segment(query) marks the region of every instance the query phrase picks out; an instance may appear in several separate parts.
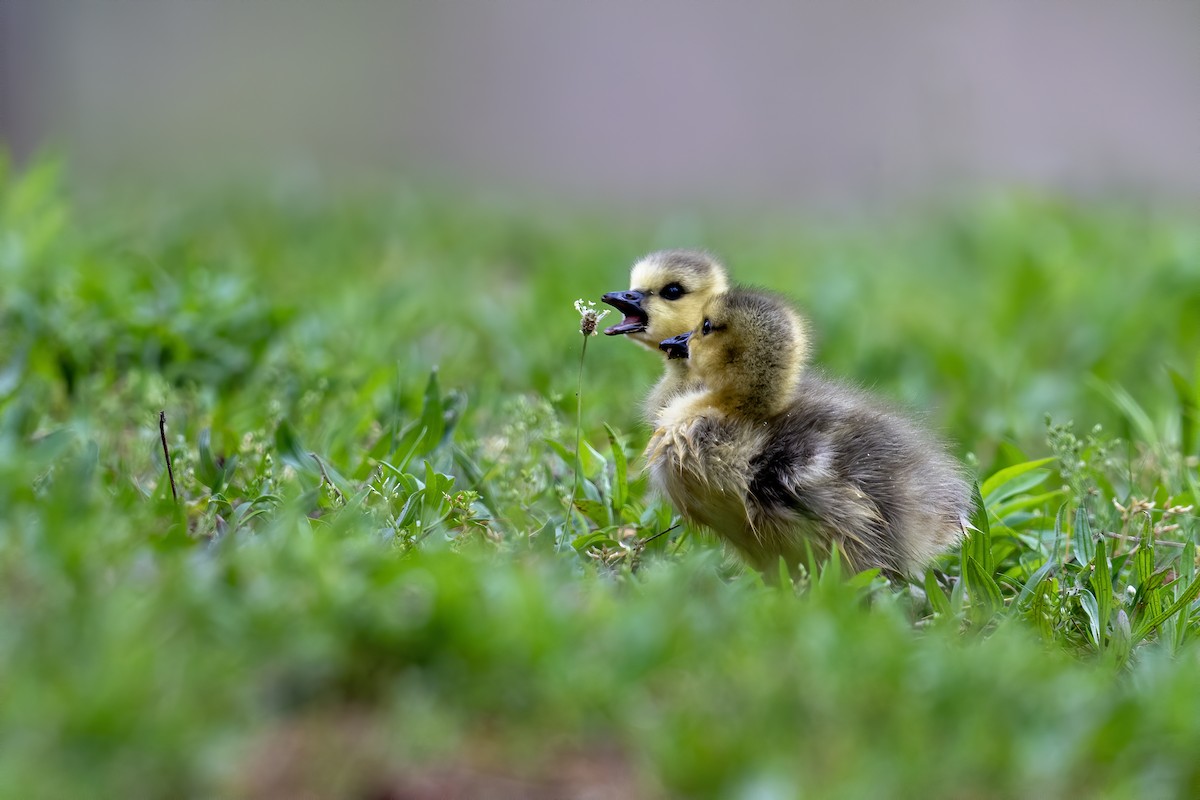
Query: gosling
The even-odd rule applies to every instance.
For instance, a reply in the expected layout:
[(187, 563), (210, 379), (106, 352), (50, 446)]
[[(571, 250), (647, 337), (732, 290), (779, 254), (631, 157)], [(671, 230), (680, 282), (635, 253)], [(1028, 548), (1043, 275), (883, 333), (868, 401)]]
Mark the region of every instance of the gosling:
[(782, 557), (792, 570), (807, 558), (808, 546), (817, 556), (826, 556), (834, 545), (856, 570), (877, 568), (893, 579), (921, 570), (935, 555), (960, 541), (973, 504), (971, 490), (958, 464), (937, 440), (916, 424), (863, 392), (807, 373), (808, 338), (803, 320), (785, 302), (764, 292), (736, 289), (711, 299), (696, 330), (661, 342), (669, 357), (689, 360), (691, 378), (700, 384), (673, 399), (663, 411), (646, 452), (651, 481), (689, 520), (709, 528), (735, 546), (753, 566), (767, 571)]
[[(729, 284), (725, 268), (712, 256), (700, 251), (675, 249), (651, 253), (635, 263), (631, 270), (630, 290), (606, 293), (601, 299), (625, 315), (623, 321), (604, 330), (606, 335), (626, 335), (636, 343), (658, 352), (660, 341), (692, 330), (699, 324), (704, 307), (711, 298), (728, 290)], [(651, 425), (655, 425), (659, 414), (672, 399), (688, 391), (700, 388), (700, 384), (689, 375), (688, 361), (684, 359), (667, 359), (662, 377), (648, 395), (643, 408), (643, 415)]]

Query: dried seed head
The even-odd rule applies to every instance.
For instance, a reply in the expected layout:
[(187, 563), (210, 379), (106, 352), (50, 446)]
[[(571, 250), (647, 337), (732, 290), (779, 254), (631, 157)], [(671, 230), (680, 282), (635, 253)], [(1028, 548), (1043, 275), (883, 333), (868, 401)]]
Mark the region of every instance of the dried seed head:
[(581, 333), (585, 336), (596, 335), (599, 322), (609, 313), (609, 310), (597, 311), (594, 302), (580, 299), (575, 301), (574, 306), (581, 316), (580, 329)]

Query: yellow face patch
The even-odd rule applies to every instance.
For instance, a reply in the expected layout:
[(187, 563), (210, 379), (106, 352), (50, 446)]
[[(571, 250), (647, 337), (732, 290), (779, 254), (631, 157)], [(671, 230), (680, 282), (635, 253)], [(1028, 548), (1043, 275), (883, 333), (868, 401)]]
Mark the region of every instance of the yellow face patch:
[(723, 359), (722, 354), (725, 330), (724, 325), (713, 319), (716, 315), (714, 307), (717, 303), (707, 305), (701, 314), (701, 322), (697, 325), (688, 341), (688, 357), (689, 369), (694, 376), (707, 383), (713, 379), (718, 379), (725, 373), (717, 367)]
[(629, 334), (632, 339), (658, 353), (658, 344), (664, 340), (695, 329), (700, 322), (704, 307), (712, 297), (727, 291), (728, 281), (723, 269), (716, 261), (697, 253), (687, 252), (654, 254), (635, 264), (631, 272), (631, 289), (642, 292), (645, 296), (641, 305), (647, 317), (645, 330)]
[(688, 372), (708, 388), (713, 403), (726, 412), (748, 408), (762, 414), (785, 406), (808, 355), (808, 340), (802, 318), (782, 300), (768, 294), (742, 290), (735, 290), (715, 297), (702, 311), (700, 323), (688, 339)]

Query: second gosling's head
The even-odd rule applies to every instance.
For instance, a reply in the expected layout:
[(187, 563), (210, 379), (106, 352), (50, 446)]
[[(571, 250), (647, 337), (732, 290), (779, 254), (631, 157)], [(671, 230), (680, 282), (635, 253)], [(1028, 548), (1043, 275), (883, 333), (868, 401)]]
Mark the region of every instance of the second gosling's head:
[(715, 297), (705, 306), (700, 324), (694, 331), (663, 341), (660, 346), (670, 358), (687, 356), (691, 373), (704, 382), (718, 407), (727, 412), (752, 417), (767, 417), (782, 411), (790, 402), (794, 388), (808, 356), (808, 338), (803, 320), (785, 301), (769, 293), (737, 289)]
[(664, 250), (647, 255), (631, 267), (630, 290), (606, 293), (601, 299), (625, 315), (623, 321), (604, 330), (607, 335), (627, 334), (634, 341), (655, 350), (662, 340), (691, 330), (699, 324), (703, 309), (710, 299), (728, 290), (729, 286), (725, 269), (715, 258), (703, 252), (691, 250)]

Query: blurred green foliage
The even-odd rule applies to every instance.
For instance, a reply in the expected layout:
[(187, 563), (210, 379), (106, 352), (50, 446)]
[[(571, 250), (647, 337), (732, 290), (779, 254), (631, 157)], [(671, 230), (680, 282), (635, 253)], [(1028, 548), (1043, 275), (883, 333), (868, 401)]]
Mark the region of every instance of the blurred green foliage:
[[(1200, 372), (1200, 227), (1185, 219), (1014, 196), (901, 224), (820, 228), (794, 220), (621, 222), (601, 216), (466, 204), (402, 193), (347, 198), (317, 191), (128, 198), (74, 208), (53, 162), (0, 169), (0, 788), (4, 796), (294, 796), (297, 785), (322, 796), (386, 796), (417, 784), (498, 796), (516, 780), (526, 796), (570, 796), (581, 780), (574, 761), (617, 762), (601, 783), (627, 774), (642, 794), (729, 797), (1189, 796), (1200, 792), (1196, 595), (1197, 395)], [(700, 533), (681, 527), (640, 476), (638, 405), (659, 364), (623, 341), (592, 339), (583, 368), (583, 441), (576, 454), (575, 398), (581, 342), (572, 301), (624, 286), (629, 263), (660, 246), (706, 246), (727, 257), (735, 278), (790, 293), (814, 320), (820, 367), (929, 413), (979, 469), (981, 505), (970, 540), (909, 586), (890, 586), (875, 574), (845, 575), (837, 559), (794, 582), (749, 574)], [(157, 427), (161, 409), (180, 499), (173, 501)]]

